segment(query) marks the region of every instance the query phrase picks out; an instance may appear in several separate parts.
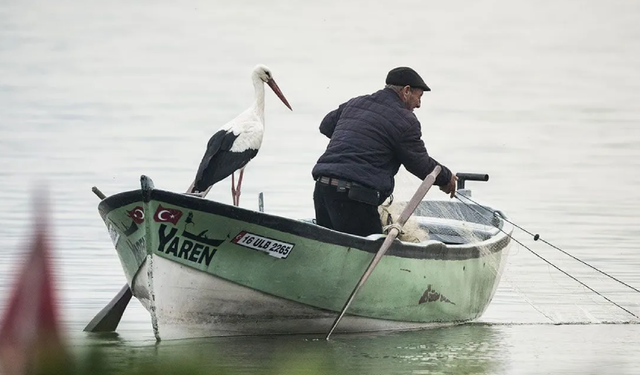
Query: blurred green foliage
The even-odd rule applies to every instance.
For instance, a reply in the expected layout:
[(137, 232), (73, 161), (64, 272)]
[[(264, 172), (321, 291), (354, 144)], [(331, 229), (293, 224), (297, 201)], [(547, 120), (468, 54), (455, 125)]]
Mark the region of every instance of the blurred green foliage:
[(86, 349), (82, 354), (70, 355), (54, 355), (44, 356), (30, 364), (29, 375), (145, 375), (154, 375), (158, 374), (167, 375), (227, 375), (243, 373), (275, 374), (282, 375), (298, 375), (303, 374), (316, 375), (332, 373), (331, 368), (327, 361), (317, 357), (302, 357), (290, 356), (286, 358), (276, 358), (272, 361), (261, 366), (257, 364), (240, 368), (235, 363), (226, 363), (223, 359), (203, 358), (196, 356), (183, 355), (161, 356), (149, 353), (145, 354), (133, 353), (128, 359), (121, 356), (112, 357), (109, 350), (98, 347)]

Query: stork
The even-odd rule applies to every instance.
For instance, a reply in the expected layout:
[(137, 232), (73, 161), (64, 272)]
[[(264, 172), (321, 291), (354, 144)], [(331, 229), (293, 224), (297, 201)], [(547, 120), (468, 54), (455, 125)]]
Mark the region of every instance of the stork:
[[(195, 179), (186, 193), (204, 197), (214, 184), (232, 175), (231, 187), (233, 204), (238, 207), (244, 169), (249, 161), (257, 155), (262, 142), (264, 131), (264, 113), (265, 97), (264, 82), (268, 85), (287, 107), (292, 110), (290, 105), (273, 78), (271, 71), (265, 65), (258, 65), (254, 68), (251, 76), (255, 92), (255, 100), (252, 106), (223, 126), (209, 139), (206, 150), (198, 169)], [(235, 173), (239, 170), (238, 184), (235, 186)]]

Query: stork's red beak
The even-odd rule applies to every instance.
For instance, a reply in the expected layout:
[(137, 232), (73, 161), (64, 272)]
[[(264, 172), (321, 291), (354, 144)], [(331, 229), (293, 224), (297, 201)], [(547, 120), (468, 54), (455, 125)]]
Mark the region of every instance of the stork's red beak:
[(289, 109), (292, 110), (291, 106), (290, 105), (280, 89), (273, 78), (271, 79), (270, 79), (266, 82), (269, 86), (274, 92)]

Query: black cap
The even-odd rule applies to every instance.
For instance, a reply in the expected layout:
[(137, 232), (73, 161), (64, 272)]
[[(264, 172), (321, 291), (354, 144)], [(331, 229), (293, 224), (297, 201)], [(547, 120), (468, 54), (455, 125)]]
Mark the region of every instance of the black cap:
[(430, 89), (416, 71), (408, 67), (398, 67), (391, 70), (388, 74), (385, 83), (388, 84), (402, 86), (409, 86), (413, 88), (419, 88), (425, 91), (431, 91)]

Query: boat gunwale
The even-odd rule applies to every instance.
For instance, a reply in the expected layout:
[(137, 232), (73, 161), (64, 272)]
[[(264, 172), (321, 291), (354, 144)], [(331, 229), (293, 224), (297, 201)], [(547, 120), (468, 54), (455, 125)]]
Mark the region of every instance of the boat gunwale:
[[(148, 201), (159, 201), (184, 208), (221, 216), (255, 225), (262, 226), (289, 234), (325, 243), (359, 250), (375, 254), (379, 249), (385, 237), (369, 238), (339, 232), (304, 221), (228, 205), (223, 203), (159, 189), (154, 189), (149, 192)], [(513, 228), (509, 225), (505, 225), (497, 234), (479, 242), (468, 244), (447, 244), (433, 240), (422, 243), (409, 243), (396, 240), (390, 247), (385, 256), (393, 256), (414, 259), (451, 260), (465, 260), (479, 258), (502, 251), (511, 242), (510, 233)], [(108, 197), (101, 201), (98, 206), (99, 213), (105, 223), (109, 212), (132, 203), (144, 201), (143, 190), (138, 189), (119, 193)]]

